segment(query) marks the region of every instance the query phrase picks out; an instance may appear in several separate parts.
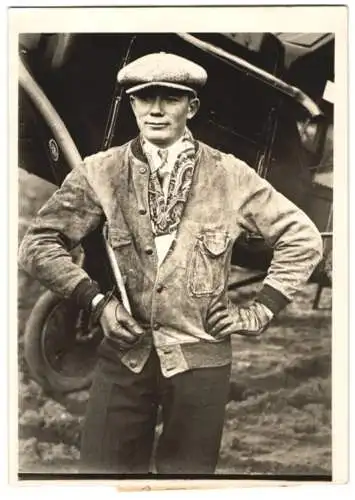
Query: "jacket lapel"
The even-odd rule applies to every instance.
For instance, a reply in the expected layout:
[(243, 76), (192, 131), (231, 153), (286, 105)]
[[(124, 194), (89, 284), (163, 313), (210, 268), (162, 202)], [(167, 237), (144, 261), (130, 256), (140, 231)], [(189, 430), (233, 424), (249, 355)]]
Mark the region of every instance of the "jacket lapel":
[(129, 225), (133, 232), (138, 249), (142, 256), (143, 260), (149, 259), (146, 271), (150, 268), (153, 260), (155, 270), (158, 261), (150, 218), (148, 196), (148, 188), (150, 171), (148, 163), (141, 148), (139, 138), (137, 138), (132, 141), (130, 150), (128, 152), (128, 167), (129, 171), (128, 180), (128, 194), (127, 201), (128, 205), (125, 210), (129, 215)]

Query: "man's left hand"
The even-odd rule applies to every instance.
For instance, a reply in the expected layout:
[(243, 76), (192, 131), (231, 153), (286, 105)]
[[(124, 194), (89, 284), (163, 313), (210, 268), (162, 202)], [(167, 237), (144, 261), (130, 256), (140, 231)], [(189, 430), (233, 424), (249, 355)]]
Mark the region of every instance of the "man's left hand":
[(207, 332), (217, 339), (221, 339), (232, 334), (236, 334), (254, 337), (258, 337), (268, 326), (273, 317), (273, 313), (265, 306), (259, 302), (255, 301), (248, 305), (232, 306), (228, 308), (220, 302), (215, 303), (208, 312), (207, 321)]

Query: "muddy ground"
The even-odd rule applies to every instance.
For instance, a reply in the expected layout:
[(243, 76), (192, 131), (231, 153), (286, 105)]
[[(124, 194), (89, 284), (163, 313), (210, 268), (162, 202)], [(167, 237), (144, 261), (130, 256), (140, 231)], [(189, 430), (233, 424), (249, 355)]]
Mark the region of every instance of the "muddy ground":
[[(217, 472), (223, 474), (282, 474), (321, 475), (331, 473), (331, 290), (324, 289), (321, 300), (321, 310), (311, 310), (316, 289), (316, 285), (309, 285), (279, 317), (260, 341), (251, 341), (239, 336), (233, 339), (233, 358), (232, 382)], [(22, 352), (24, 327), (34, 304), (43, 288), (19, 269), (18, 322), (19, 344), (19, 471), (24, 472), (76, 472), (79, 455), (78, 447), (82, 417), (88, 393), (84, 391), (77, 392), (59, 401), (44, 393), (40, 386), (31, 379)], [(38, 209), (53, 191), (52, 186), (20, 170), (19, 185), (19, 240)], [(243, 290), (243, 295), (249, 296), (255, 293), (255, 287)]]

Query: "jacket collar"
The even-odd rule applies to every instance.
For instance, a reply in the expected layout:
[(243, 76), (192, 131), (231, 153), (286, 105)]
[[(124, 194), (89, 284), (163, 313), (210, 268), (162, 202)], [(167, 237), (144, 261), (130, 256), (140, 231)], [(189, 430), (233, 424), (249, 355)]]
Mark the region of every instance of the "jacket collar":
[(147, 159), (142, 148), (142, 147), (139, 135), (131, 141), (131, 150), (133, 154), (136, 158), (142, 162), (147, 163)]

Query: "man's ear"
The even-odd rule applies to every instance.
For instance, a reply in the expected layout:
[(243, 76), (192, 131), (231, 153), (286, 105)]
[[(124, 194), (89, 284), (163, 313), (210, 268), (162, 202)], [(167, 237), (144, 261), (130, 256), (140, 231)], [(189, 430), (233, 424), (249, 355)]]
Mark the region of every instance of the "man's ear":
[(129, 98), (130, 103), (133, 108), (134, 100), (135, 100), (134, 95), (130, 95)]
[(194, 117), (198, 111), (200, 107), (200, 100), (196, 97), (193, 98), (189, 100), (188, 108), (187, 119), (190, 119)]

